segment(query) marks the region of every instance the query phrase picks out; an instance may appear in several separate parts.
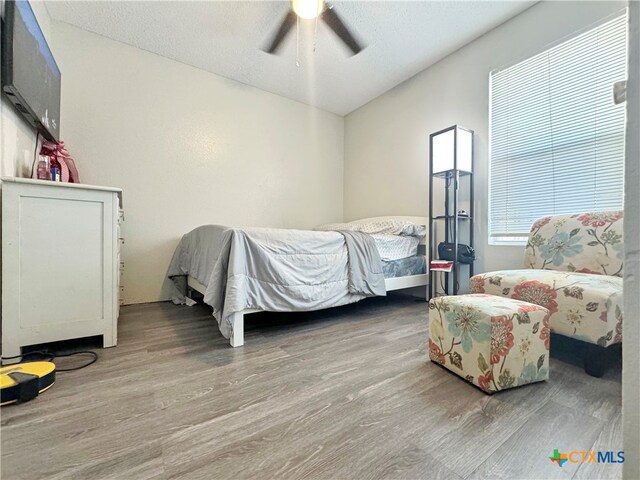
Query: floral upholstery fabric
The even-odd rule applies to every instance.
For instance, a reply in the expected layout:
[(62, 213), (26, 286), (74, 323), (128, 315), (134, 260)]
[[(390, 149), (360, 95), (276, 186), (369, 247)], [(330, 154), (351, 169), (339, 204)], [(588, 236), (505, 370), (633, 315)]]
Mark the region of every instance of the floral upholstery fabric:
[(544, 328), (553, 332), (605, 347), (622, 341), (623, 300), (622, 289), (623, 279), (618, 277), (569, 272), (523, 269), (499, 271), (477, 275), (471, 278), (470, 289), (472, 293), (483, 293), (508, 297), (540, 305), (548, 309), (550, 315)]
[(612, 211), (547, 217), (537, 220), (532, 227), (525, 252), (525, 269), (492, 272), (473, 276), (470, 282), (470, 293), (483, 293), (502, 296), (530, 302), (548, 308), (550, 315), (546, 326), (553, 332), (605, 347), (622, 341), (623, 305), (622, 283), (623, 265), (623, 211)]
[(540, 306), (513, 299), (489, 295), (478, 294), (474, 295), (445, 296), (433, 298), (429, 303), (429, 358), (489, 393), (548, 379), (549, 371), (549, 343), (548, 328), (545, 334), (544, 328), (548, 321), (548, 310)]
[(623, 211), (612, 211), (610, 212), (588, 213), (547, 217), (537, 220), (532, 227), (525, 252), (525, 268), (556, 270), (574, 272), (617, 276), (622, 278), (623, 262)]

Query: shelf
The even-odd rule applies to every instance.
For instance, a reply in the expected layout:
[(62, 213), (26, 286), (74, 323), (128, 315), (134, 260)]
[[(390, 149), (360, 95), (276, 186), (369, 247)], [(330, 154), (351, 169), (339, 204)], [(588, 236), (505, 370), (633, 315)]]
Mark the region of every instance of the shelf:
[[(450, 216), (452, 215), (446, 216), (448, 215), (443, 215), (441, 216), (437, 216), (433, 217), (433, 220), (442, 220), (455, 219), (455, 216)], [(459, 215), (457, 218), (459, 219), (457, 220), (470, 220), (473, 218), (469, 216), (464, 215), (466, 216)]]
[[(473, 247), (474, 241), (474, 198), (473, 153), (474, 132), (454, 125), (429, 135), (429, 226), (429, 253), (434, 257), (439, 256), (439, 246), (442, 240), (454, 245), (447, 245), (445, 256), (449, 255), (456, 260), (449, 265), (434, 267), (429, 263), (429, 298), (438, 295), (439, 274), (444, 273), (444, 291), (456, 296), (464, 277), (472, 277), (474, 272), (474, 263), (463, 264), (459, 260), (468, 258), (460, 254), (462, 245)], [(459, 215), (462, 210), (466, 215)], [(466, 264), (470, 268), (463, 268)]]
[(472, 172), (464, 170), (458, 170), (453, 169), (449, 170), (446, 170), (441, 172), (437, 172), (432, 174), (433, 177), (444, 178), (452, 178), (457, 173), (461, 176), (471, 176)]
[(445, 267), (435, 267), (429, 266), (429, 271), (436, 272), (438, 272), (451, 273), (454, 265), (455, 263), (456, 268), (459, 268), (463, 266), (472, 265), (469, 263), (457, 262), (452, 262), (451, 266)]

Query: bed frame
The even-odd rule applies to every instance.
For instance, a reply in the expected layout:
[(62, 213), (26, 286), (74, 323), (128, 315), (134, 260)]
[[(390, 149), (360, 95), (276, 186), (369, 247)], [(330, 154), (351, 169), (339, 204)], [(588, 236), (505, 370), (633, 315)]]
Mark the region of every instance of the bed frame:
[[(386, 292), (424, 286), (425, 286), (425, 301), (428, 297), (427, 293), (429, 277), (428, 273), (413, 275), (402, 277), (397, 277), (385, 279)], [(230, 318), (232, 325), (232, 333), (229, 340), (232, 347), (241, 347), (244, 343), (244, 316), (248, 314), (261, 312), (263, 310), (253, 309), (246, 309), (242, 311), (234, 313)], [(188, 291), (187, 295), (190, 299), (190, 291), (194, 290), (204, 295), (207, 287), (189, 275), (187, 279)], [(428, 225), (427, 218), (423, 217), (412, 217), (404, 216), (399, 218), (421, 225)], [(426, 236), (419, 244), (419, 254), (426, 254)]]

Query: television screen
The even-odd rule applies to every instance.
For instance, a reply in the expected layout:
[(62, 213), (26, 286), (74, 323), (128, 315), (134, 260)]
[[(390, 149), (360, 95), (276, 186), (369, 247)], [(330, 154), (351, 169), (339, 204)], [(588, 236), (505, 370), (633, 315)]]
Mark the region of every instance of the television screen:
[(60, 96), (61, 74), (33, 12), (27, 0), (6, 0), (4, 20), (2, 31), (2, 88), (6, 95), (31, 125), (38, 129), (47, 139), (57, 141), (59, 137), (60, 119)]

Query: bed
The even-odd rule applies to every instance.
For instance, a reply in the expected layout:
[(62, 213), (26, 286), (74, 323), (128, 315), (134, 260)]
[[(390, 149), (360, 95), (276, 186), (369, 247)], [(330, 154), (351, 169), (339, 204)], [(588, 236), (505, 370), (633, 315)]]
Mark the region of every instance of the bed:
[(368, 297), (386, 295), (386, 292), (424, 286), (425, 298), (428, 279), (426, 271), (425, 244), (426, 217), (397, 217), (377, 217), (341, 224), (323, 225), (312, 231), (258, 228), (234, 228), (212, 225), (199, 227), (183, 236), (174, 254), (168, 273), (173, 288), (172, 299), (174, 303), (192, 305), (192, 290), (203, 294), (204, 302), (211, 306), (221, 332), (229, 340), (232, 347), (244, 345), (244, 316), (255, 312), (268, 311), (280, 312), (317, 310), (353, 303)]

